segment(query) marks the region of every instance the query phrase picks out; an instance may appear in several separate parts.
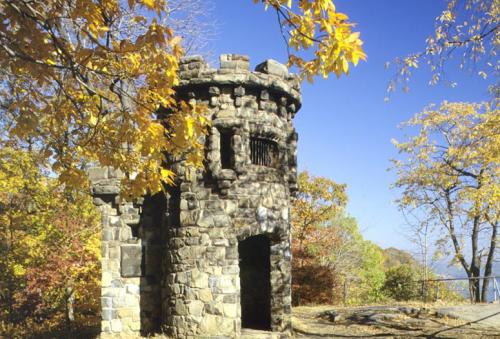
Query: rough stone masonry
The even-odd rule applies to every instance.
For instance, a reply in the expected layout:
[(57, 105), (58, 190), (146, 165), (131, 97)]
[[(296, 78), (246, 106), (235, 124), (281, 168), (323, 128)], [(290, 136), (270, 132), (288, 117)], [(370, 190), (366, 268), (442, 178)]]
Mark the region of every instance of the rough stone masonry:
[(240, 335), (243, 327), (291, 334), (290, 196), (296, 189), (296, 153), (297, 135), (291, 121), (301, 105), (300, 83), (297, 77), (288, 73), (286, 66), (269, 59), (250, 72), (248, 57), (234, 54), (221, 55), (219, 69), (210, 68), (199, 56), (186, 57), (180, 62), (180, 82), (177, 92), (180, 99), (207, 106), (212, 124), (206, 139), (206, 161), (204, 170), (187, 171), (180, 160), (171, 165), (177, 174), (176, 185), (168, 188), (168, 192), (146, 197), (134, 202), (125, 202), (119, 199), (121, 173), (109, 168), (90, 168), (94, 201), (102, 213), (102, 337), (162, 333), (175, 338), (234, 338)]

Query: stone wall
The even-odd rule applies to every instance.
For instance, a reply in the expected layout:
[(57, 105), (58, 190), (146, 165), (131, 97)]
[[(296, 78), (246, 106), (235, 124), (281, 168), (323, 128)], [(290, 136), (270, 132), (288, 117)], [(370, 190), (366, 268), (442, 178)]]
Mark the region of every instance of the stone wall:
[(271, 60), (258, 65), (255, 72), (250, 71), (248, 57), (236, 55), (222, 55), (220, 69), (212, 69), (199, 57), (184, 58), (179, 69), (181, 80), (177, 90), (180, 99), (207, 106), (212, 125), (206, 140), (206, 157), (205, 170), (185, 171), (181, 164), (173, 168), (178, 174), (176, 187), (169, 188), (167, 196), (146, 197), (137, 203), (120, 202), (117, 197), (119, 186), (119, 175), (110, 169), (94, 169), (90, 172), (96, 204), (100, 206), (103, 216), (103, 333), (147, 333), (161, 330), (176, 338), (224, 336), (235, 337), (241, 332), (241, 308), (240, 269), (238, 247), (240, 241), (256, 235), (264, 235), (269, 239), (270, 331), (289, 333), (291, 308), (290, 197), (296, 188), (296, 151), (297, 135), (292, 125), (293, 116), (300, 107), (300, 90), (298, 78), (289, 74), (285, 66)]

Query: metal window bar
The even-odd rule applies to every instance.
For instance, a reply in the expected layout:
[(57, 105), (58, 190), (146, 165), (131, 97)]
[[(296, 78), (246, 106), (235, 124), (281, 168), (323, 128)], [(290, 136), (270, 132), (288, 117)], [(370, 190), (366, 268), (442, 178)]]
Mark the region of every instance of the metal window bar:
[(250, 143), (251, 152), (250, 152), (252, 164), (263, 166), (272, 167), (276, 167), (278, 162), (277, 161), (278, 151), (277, 144), (270, 140), (258, 138), (251, 138)]

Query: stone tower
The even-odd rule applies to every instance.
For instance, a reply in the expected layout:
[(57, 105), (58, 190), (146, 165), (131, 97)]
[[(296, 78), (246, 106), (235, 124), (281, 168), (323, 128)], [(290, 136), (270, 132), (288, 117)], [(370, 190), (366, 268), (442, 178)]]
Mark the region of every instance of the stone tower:
[(182, 163), (173, 169), (178, 173), (176, 187), (169, 187), (169, 193), (146, 197), (131, 204), (118, 199), (120, 173), (108, 168), (94, 168), (89, 171), (93, 185), (94, 202), (100, 207), (103, 216), (102, 271), (102, 336), (121, 333), (140, 334), (163, 332), (175, 338), (238, 337), (245, 328), (258, 329), (289, 334), (291, 329), (290, 197), (296, 188), (296, 153), (297, 135), (291, 122), (300, 105), (300, 84), (296, 76), (288, 74), (287, 67), (270, 59), (259, 65), (254, 72), (249, 71), (249, 57), (229, 54), (220, 56), (220, 69), (212, 69), (198, 56), (183, 58), (180, 67), (180, 83), (177, 89), (179, 98), (208, 106), (212, 124), (206, 140), (206, 168), (193, 173), (185, 173)]

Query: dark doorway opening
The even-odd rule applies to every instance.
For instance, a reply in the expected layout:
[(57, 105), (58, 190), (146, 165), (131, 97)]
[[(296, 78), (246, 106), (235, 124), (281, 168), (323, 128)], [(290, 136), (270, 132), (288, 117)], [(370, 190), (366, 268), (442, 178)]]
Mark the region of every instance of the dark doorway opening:
[(270, 241), (265, 235), (256, 235), (239, 242), (239, 260), (240, 272), (241, 302), (241, 319), (242, 327), (263, 330), (271, 330), (270, 293)]

